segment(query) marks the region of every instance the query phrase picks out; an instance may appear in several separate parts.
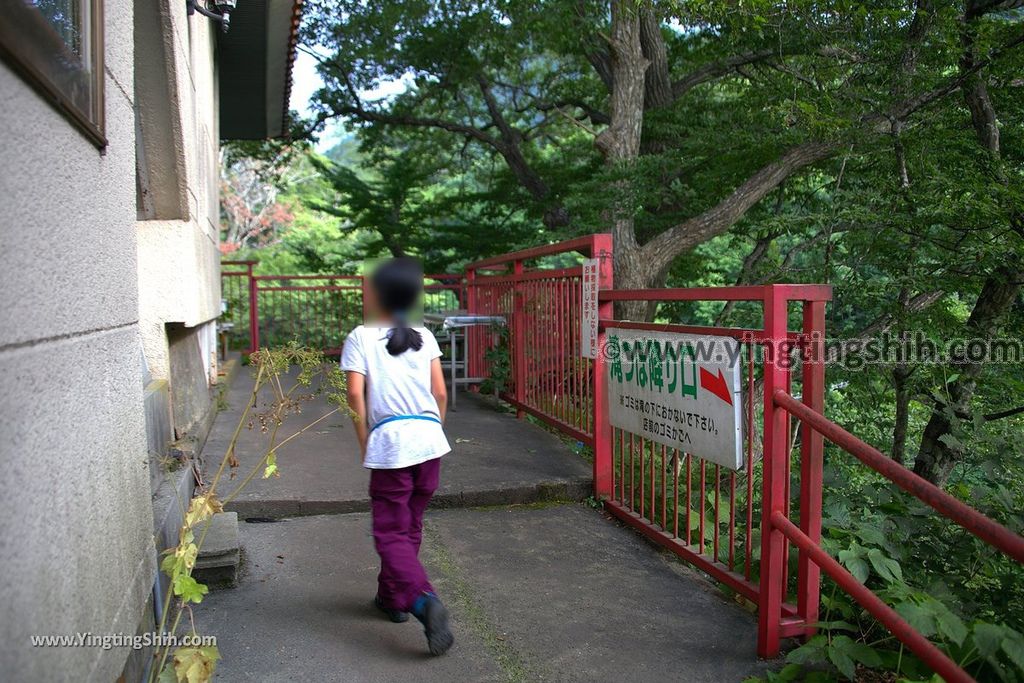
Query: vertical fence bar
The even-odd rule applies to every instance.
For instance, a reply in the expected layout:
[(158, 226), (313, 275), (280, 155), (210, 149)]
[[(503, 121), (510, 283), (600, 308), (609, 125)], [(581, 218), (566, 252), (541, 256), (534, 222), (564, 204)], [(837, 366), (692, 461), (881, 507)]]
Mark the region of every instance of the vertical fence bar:
[[(469, 358), (467, 370), (468, 377), (480, 377), (484, 375), (484, 370), (482, 366), (483, 348), (483, 340), (487, 335), (480, 333), (469, 333), (466, 342), (469, 346)], [(477, 292), (475, 286), (476, 270), (468, 267), (465, 272), (465, 282), (462, 296), (459, 301), (460, 307), (466, 309), (469, 315), (481, 314), (478, 308)], [(475, 330), (471, 326), (468, 330)]]
[(680, 466), (679, 453), (678, 449), (673, 449), (673, 496), (674, 500), (673, 507), (674, 511), (673, 518), (673, 538), (679, 538), (678, 528), (679, 516), (679, 472)]
[[(805, 424), (801, 424), (800, 471), (800, 529), (815, 545), (819, 545), (821, 534), (822, 502), (823, 436)], [(802, 402), (816, 412), (823, 414), (824, 388), (824, 349), (825, 301), (808, 301), (803, 303), (803, 325), (804, 341), (802, 375)], [(820, 581), (820, 567), (811, 561), (807, 553), (801, 551), (798, 558), (798, 577), (797, 600), (798, 613), (808, 625), (804, 633), (808, 637), (812, 636), (815, 630), (812, 625), (818, 621)]]
[(747, 408), (746, 453), (746, 528), (744, 574), (746, 580), (750, 581), (752, 573), (753, 524), (754, 465), (753, 460), (753, 435), (755, 427), (754, 402), (754, 374), (753, 341), (748, 341), (747, 346)]
[(692, 546), (692, 536), (691, 532), (692, 528), (691, 520), (692, 512), (692, 455), (686, 452), (686, 512), (685, 516), (686, 538), (686, 546)]
[(522, 418), (525, 414), (520, 406), (526, 401), (526, 371), (525, 334), (526, 314), (525, 309), (526, 299), (521, 278), (523, 271), (523, 263), (520, 259), (514, 262), (512, 283), (513, 293), (513, 310), (512, 315), (513, 327), (511, 336), (514, 340), (514, 357), (512, 361), (515, 380), (515, 397), (519, 404), (517, 408), (517, 417)]
[[(611, 431), (606, 400), (606, 384), (608, 375), (606, 367), (605, 348), (606, 340), (604, 330), (599, 327), (596, 358), (589, 364), (588, 378), (592, 378), (590, 385), (593, 391), (579, 393), (580, 410), (583, 415), (582, 423), (584, 432), (590, 427), (592, 415), (594, 496), (599, 499), (611, 494), (609, 470), (611, 466)], [(612, 243), (610, 235), (595, 235), (591, 247), (591, 256), (599, 259), (597, 292), (613, 288), (612, 260)], [(598, 301), (598, 320), (613, 318), (613, 303)], [(581, 357), (582, 341), (580, 336), (579, 350), (574, 361), (579, 363), (580, 370), (588, 369), (587, 361)], [(583, 315), (581, 310), (579, 318), (573, 317), (573, 324), (579, 326)], [(578, 298), (582, 297), (583, 285), (580, 280)], [(574, 330), (575, 335), (581, 335), (581, 330)], [(577, 307), (582, 302), (576, 301)]]
[(705, 548), (705, 528), (706, 506), (706, 461), (701, 457), (700, 464), (700, 506), (698, 522), (699, 546), (699, 552), (703, 555)]
[(721, 506), (720, 495), (721, 497), (721, 469), (719, 464), (715, 464), (715, 496), (714, 511), (715, 519), (713, 527), (713, 553), (714, 561), (719, 561), (719, 553), (720, 549), (719, 536), (719, 529)]
[(248, 271), (249, 301), (249, 310), (250, 318), (249, 322), (250, 330), (250, 343), (248, 352), (253, 354), (259, 347), (259, 324), (258, 301), (258, 282), (254, 276), (253, 269), (253, 264), (248, 264)]
[(786, 387), (788, 373), (780, 356), (787, 339), (787, 301), (780, 288), (767, 284), (764, 289), (764, 330), (766, 334), (765, 355), (763, 366), (763, 431), (762, 526), (758, 618), (758, 656), (771, 659), (779, 654), (782, 598), (783, 594), (784, 536), (773, 524), (771, 519), (775, 512), (783, 513), (785, 509), (785, 476), (788, 447), (787, 413), (775, 406), (772, 396), (776, 389)]
[(667, 522), (667, 477), (666, 473), (667, 457), (667, 446), (662, 443), (661, 450), (661, 498), (662, 502), (661, 523), (662, 530), (667, 530), (666, 524)]

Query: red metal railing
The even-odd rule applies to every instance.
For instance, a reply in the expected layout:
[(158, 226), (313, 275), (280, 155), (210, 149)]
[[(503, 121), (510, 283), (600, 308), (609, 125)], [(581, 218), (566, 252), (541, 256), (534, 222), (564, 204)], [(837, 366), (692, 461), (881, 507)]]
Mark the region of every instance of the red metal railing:
[[(820, 411), (801, 403), (779, 388), (769, 396), (779, 412), (785, 412), (799, 418), (804, 429), (825, 437), (872, 469), (978, 538), (1019, 562), (1024, 563), (1024, 539), (910, 471), (824, 417)], [(790, 540), (810, 562), (822, 569), (844, 590), (885, 626), (929, 667), (947, 681), (973, 681), (972, 677), (916, 630), (819, 547), (818, 541), (790, 522), (784, 515), (775, 510), (770, 519), (773, 532)]]
[[(595, 416), (593, 360), (581, 357), (581, 331), (582, 267), (579, 262), (581, 257), (599, 259), (599, 286), (611, 287), (611, 235), (591, 235), (570, 241), (517, 252), (476, 262), (466, 267), (469, 311), (474, 313), (506, 316), (507, 325), (505, 362), (510, 365), (510, 381), (500, 394), (522, 413), (530, 413), (588, 445), (594, 445), (593, 433)], [(487, 352), (495, 343), (495, 334), (489, 329), (469, 328), (470, 376), (486, 376), (495, 357)]]
[(252, 348), (281, 345), (294, 340), (305, 346), (320, 349), (330, 354), (339, 354), (348, 332), (363, 321), (363, 277), (350, 275), (258, 275), (253, 277), (254, 288), (253, 311), (258, 323), (252, 338)]
[[(320, 349), (329, 354), (339, 354), (347, 333), (363, 321), (364, 277), (357, 275), (255, 275), (256, 261), (223, 261), (222, 266), (222, 295), (227, 307), (222, 319), (233, 324), (229, 334), (234, 347), (250, 352), (261, 346), (279, 345), (295, 340), (306, 346)], [(465, 307), (467, 296), (463, 275), (429, 274), (425, 276), (424, 308), (426, 312), (457, 310)]]
[(220, 319), (231, 325), (228, 335), (233, 347), (251, 351), (254, 347), (250, 344), (257, 331), (257, 318), (252, 304), (255, 299), (254, 271), (257, 261), (248, 260), (244, 261), (221, 261), (221, 276), (222, 298), (227, 306)]
[[(699, 453), (688, 453), (645, 440), (638, 435), (600, 423), (597, 433), (612, 442), (610, 452), (595, 451), (595, 490), (612, 514), (759, 606), (759, 653), (774, 657), (769, 645), (781, 636), (809, 635), (817, 619), (819, 581), (814, 567), (799, 556), (791, 568), (787, 543), (776, 543), (766, 513), (777, 511), (787, 517), (799, 510), (799, 528), (816, 541), (820, 539), (822, 440), (806, 439), (801, 442), (799, 487), (791, 486), (794, 474), (787, 422), (758, 406), (758, 393), (791, 389), (791, 364), (770, 362), (789, 348), (802, 347), (805, 356), (817, 352), (824, 334), (824, 305), (831, 295), (831, 288), (814, 285), (772, 285), (749, 287), (601, 291), (602, 302), (652, 302), (709, 301), (754, 302), (762, 307), (763, 327), (755, 329), (723, 328), (601, 319), (600, 345), (605, 348), (607, 328), (684, 333), (738, 341), (743, 372), (744, 466), (736, 471), (702, 460)], [(804, 362), (800, 377), (802, 402), (820, 409), (823, 391), (823, 364)], [(803, 306), (803, 329), (791, 332), (787, 325), (789, 303)], [(790, 573), (798, 575), (794, 594), (789, 595)]]
[[(591, 445), (594, 451), (594, 491), (612, 514), (757, 605), (759, 656), (776, 657), (782, 638), (812, 636), (818, 619), (820, 571), (827, 574), (935, 672), (949, 681), (968, 681), (972, 678), (821, 548), (823, 436), (986, 542), (1024, 563), (1024, 539), (927, 482), (823, 417), (825, 306), (832, 288), (818, 285), (777, 285), (695, 289), (611, 290), (609, 237), (600, 235), (497, 257), (473, 264), (467, 270), (469, 311), (507, 316), (511, 332), (506, 353), (512, 376), (503, 396), (516, 407)], [(579, 358), (579, 343), (572, 333), (580, 327), (579, 266), (526, 269), (525, 262), (570, 251), (602, 256), (599, 347), (605, 349), (607, 328), (677, 332), (738, 340), (743, 364), (744, 464), (737, 472), (609, 425), (605, 401), (609, 367), (603, 353), (594, 361)], [(763, 325), (755, 330), (614, 320), (611, 306), (626, 301), (655, 303), (716, 301), (753, 302), (761, 307)], [(472, 373), (480, 377), (490, 369), (485, 353), (492, 337), (481, 335), (470, 338)], [(801, 329), (789, 330), (790, 306), (801, 307)], [(789, 416), (800, 419), (798, 450)], [(790, 363), (793, 350), (800, 350), (799, 364)]]

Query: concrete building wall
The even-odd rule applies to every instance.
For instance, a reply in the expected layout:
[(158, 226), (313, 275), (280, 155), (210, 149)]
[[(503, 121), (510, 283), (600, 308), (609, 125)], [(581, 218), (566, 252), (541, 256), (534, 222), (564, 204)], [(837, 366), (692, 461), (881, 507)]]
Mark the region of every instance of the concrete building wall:
[(5, 164), (0, 182), (5, 208), (0, 224), (0, 436), (0, 569), (7, 580), (1, 582), (0, 656), (7, 681), (116, 680), (129, 653), (124, 649), (30, 647), (32, 634), (135, 633), (140, 624), (155, 572), (143, 399), (143, 370), (138, 319), (135, 190), (135, 131), (133, 109), (133, 6), (131, 0), (105, 1), (106, 119), (108, 146), (103, 154), (5, 65), (0, 62), (0, 142)]
[[(212, 322), (220, 313), (218, 154), (219, 147), (215, 45), (216, 24), (198, 14), (188, 17), (184, 3), (160, 3), (158, 11), (152, 2), (144, 11), (156, 11), (158, 15), (147, 25), (154, 41), (162, 46), (166, 71), (154, 77), (136, 76), (136, 87), (147, 106), (140, 107), (141, 135), (146, 141), (146, 162), (161, 185), (150, 189), (153, 194), (166, 193), (184, 198), (174, 216), (141, 216), (137, 224), (140, 327), (146, 359), (153, 377), (169, 381), (172, 394), (175, 389), (168, 344), (167, 324), (180, 323), (195, 331), (196, 341), (210, 365), (205, 369), (208, 383), (216, 381), (216, 353)], [(179, 170), (171, 177), (159, 171), (172, 166)], [(191, 385), (195, 378), (180, 378)]]

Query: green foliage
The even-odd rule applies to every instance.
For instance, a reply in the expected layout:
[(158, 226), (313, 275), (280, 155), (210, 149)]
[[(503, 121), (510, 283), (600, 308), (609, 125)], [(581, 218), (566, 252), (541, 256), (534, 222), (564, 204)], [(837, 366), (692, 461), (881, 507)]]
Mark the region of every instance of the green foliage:
[(501, 394), (507, 390), (511, 376), (511, 362), (509, 340), (509, 328), (503, 325), (494, 327), (491, 331), (496, 337), (497, 341), (484, 352), (484, 360), (488, 369), (487, 378), (480, 388), (485, 393)]

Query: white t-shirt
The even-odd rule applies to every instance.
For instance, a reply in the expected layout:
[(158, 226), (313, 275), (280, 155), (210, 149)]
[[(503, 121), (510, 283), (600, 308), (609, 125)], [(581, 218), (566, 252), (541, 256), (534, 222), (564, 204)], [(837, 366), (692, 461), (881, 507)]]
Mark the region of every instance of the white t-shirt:
[[(366, 377), (368, 426), (371, 430), (363, 466), (372, 469), (396, 469), (415, 465), (446, 454), (451, 450), (440, 423), (437, 403), (431, 392), (431, 362), (442, 355), (434, 335), (426, 328), (414, 328), (422, 335), (423, 345), (419, 350), (410, 349), (394, 357), (386, 349), (388, 328), (361, 326), (354, 329), (346, 339), (341, 358), (341, 370), (359, 372)], [(404, 419), (387, 420), (400, 416)]]

